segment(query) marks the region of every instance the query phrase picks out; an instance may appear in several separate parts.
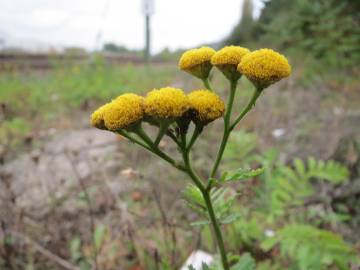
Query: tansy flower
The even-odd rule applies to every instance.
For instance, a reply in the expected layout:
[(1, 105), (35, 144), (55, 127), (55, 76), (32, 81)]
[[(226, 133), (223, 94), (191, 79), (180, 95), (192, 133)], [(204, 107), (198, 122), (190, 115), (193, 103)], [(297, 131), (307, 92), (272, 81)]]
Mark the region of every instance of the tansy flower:
[(238, 66), (238, 71), (246, 76), (249, 80), (253, 82), (256, 87), (263, 89), (276, 82), (283, 78), (288, 77), (291, 73), (291, 68), (286, 57), (270, 49), (261, 49), (252, 52), (244, 56)]
[(104, 123), (104, 113), (108, 107), (109, 105), (109, 103), (106, 104), (100, 107), (92, 113), (90, 120), (92, 126), (93, 126), (100, 129), (106, 129)]
[(237, 67), (243, 57), (250, 52), (248, 49), (238, 46), (227, 46), (218, 51), (212, 56), (211, 61), (212, 65), (216, 66), (229, 80), (237, 80), (241, 77), (241, 73), (237, 72)]
[(139, 96), (135, 94), (127, 93), (129, 94), (124, 94), (118, 97), (110, 103), (109, 103), (104, 111), (104, 123), (106, 128), (112, 131), (115, 131), (121, 129), (126, 128), (139, 121), (142, 120), (144, 113), (143, 97)]
[(206, 124), (212, 121), (223, 116), (225, 111), (225, 105), (219, 96), (212, 92), (208, 90), (195, 90), (188, 95), (190, 103), (191, 108), (194, 112), (194, 121)]
[(212, 67), (211, 62), (211, 57), (215, 54), (215, 50), (209, 47), (200, 47), (202, 48), (188, 50), (182, 55), (179, 61), (179, 68), (201, 79), (205, 79), (208, 78), (210, 71)]
[(159, 89), (155, 89), (149, 92), (146, 97), (144, 101), (145, 111), (146, 115), (154, 118), (161, 119), (172, 119), (181, 117), (189, 108), (189, 101), (183, 90), (175, 88), (169, 87)]

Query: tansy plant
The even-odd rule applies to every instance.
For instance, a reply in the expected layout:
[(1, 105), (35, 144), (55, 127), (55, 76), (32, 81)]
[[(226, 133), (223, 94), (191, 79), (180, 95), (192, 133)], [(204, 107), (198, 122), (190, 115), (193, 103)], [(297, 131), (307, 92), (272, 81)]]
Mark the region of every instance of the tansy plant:
[[(262, 49), (251, 52), (248, 49), (236, 46), (230, 46), (217, 51), (207, 47), (189, 50), (182, 55), (179, 62), (179, 68), (202, 80), (206, 89), (193, 90), (188, 95), (181, 89), (170, 87), (155, 89), (147, 93), (145, 97), (130, 93), (124, 94), (97, 109), (91, 116), (91, 122), (94, 127), (120, 134), (132, 142), (146, 149), (189, 176), (193, 184), (187, 187), (184, 193), (193, 210), (197, 210), (204, 215), (206, 219), (203, 223), (211, 224), (221, 258), (222, 265), (224, 270), (230, 270), (230, 265), (226, 252), (220, 225), (228, 223), (234, 220), (234, 216), (227, 213), (231, 204), (222, 193), (221, 185), (227, 182), (252, 177), (261, 173), (263, 169), (251, 170), (238, 170), (232, 176), (226, 173), (218, 178), (218, 168), (231, 132), (251, 109), (263, 91), (272, 84), (290, 75), (291, 68), (286, 58), (282, 55), (270, 49)], [(223, 133), (219, 148), (212, 167), (207, 176), (201, 176), (193, 169), (190, 154), (199, 136), (207, 125), (219, 118), (223, 118)], [(248, 103), (240, 113), (233, 111), (233, 106), (238, 80), (244, 75), (252, 82), (255, 87), (252, 97)], [(226, 107), (224, 102), (210, 86), (209, 73), (214, 66), (222, 72), (229, 81), (230, 85), (229, 95)], [(182, 161), (175, 160), (158, 146), (163, 136), (168, 136), (177, 146), (182, 157)], [(153, 139), (143, 128), (144, 121), (157, 127), (159, 132)], [(191, 124), (195, 128), (190, 128)]]

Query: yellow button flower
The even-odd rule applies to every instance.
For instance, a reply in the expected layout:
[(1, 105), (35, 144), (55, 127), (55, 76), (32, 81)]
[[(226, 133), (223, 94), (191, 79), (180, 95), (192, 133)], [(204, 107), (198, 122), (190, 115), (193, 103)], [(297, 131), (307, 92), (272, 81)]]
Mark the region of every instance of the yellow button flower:
[(212, 56), (211, 61), (212, 65), (216, 66), (229, 80), (237, 80), (241, 77), (241, 73), (237, 72), (237, 67), (243, 57), (250, 52), (248, 49), (238, 46), (227, 46), (218, 51)]
[(210, 71), (212, 67), (211, 62), (211, 57), (215, 54), (215, 50), (209, 47), (200, 47), (202, 48), (188, 50), (182, 55), (179, 61), (179, 68), (201, 79), (205, 79), (208, 78)]
[(139, 121), (143, 119), (144, 113), (143, 97), (139, 96), (135, 94), (128, 93), (122, 95), (118, 97), (110, 103), (108, 105), (104, 111), (104, 122), (105, 126), (108, 130), (115, 131), (126, 128)]
[(189, 101), (183, 90), (176, 88), (168, 87), (159, 89), (155, 89), (149, 92), (146, 97), (144, 102), (145, 108), (145, 112), (148, 116), (160, 119), (169, 119), (178, 118), (182, 116), (189, 108)]
[(250, 52), (250, 50), (249, 49), (238, 46), (226, 46), (214, 54), (211, 59), (211, 63), (214, 65), (238, 65), (243, 57), (244, 56)]
[(214, 120), (223, 116), (225, 111), (225, 104), (219, 96), (212, 92), (208, 90), (195, 90), (188, 95), (190, 103), (191, 109), (195, 112), (194, 116), (195, 116), (194, 120), (201, 123), (206, 124)]
[(109, 105), (109, 103), (106, 104), (100, 107), (92, 113), (90, 120), (92, 126), (93, 126), (100, 129), (106, 129), (104, 123), (104, 114)]
[(246, 76), (249, 80), (253, 82), (256, 87), (263, 89), (276, 82), (283, 78), (288, 77), (291, 73), (291, 68), (286, 57), (270, 49), (261, 49), (252, 52), (244, 56), (238, 66), (238, 71)]

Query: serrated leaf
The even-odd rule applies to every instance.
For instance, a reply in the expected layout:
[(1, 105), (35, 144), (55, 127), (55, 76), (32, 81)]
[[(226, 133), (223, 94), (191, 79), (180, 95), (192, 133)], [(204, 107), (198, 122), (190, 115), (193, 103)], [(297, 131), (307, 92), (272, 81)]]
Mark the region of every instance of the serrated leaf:
[(301, 177), (305, 175), (306, 173), (305, 165), (304, 165), (303, 161), (298, 158), (296, 158), (293, 163), (295, 168), (297, 172)]
[(220, 223), (224, 225), (233, 223), (234, 222), (241, 218), (242, 215), (239, 213), (234, 213), (232, 214), (231, 214), (225, 217), (220, 219)]
[(206, 220), (199, 220), (201, 221), (197, 221), (190, 223), (190, 225), (195, 227), (196, 226), (205, 226), (210, 224), (210, 221)]
[(230, 173), (226, 176), (222, 182), (230, 182), (239, 181), (255, 177), (263, 173), (264, 172), (264, 168), (260, 168), (256, 169), (239, 169), (234, 172), (235, 173), (230, 174)]
[(206, 206), (201, 191), (194, 185), (190, 184), (188, 185), (187, 185), (185, 189), (182, 193), (188, 207), (197, 212), (203, 215), (206, 210)]

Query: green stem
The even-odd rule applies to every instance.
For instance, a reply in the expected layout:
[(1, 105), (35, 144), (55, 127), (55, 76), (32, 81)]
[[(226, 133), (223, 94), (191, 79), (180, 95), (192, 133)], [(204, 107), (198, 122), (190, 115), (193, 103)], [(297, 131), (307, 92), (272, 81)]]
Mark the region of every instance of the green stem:
[(219, 249), (224, 270), (230, 270), (230, 269), (227, 257), (224, 243), (222, 235), (219, 224), (216, 217), (211, 200), (210, 194), (209, 191), (205, 191), (204, 193), (203, 191), (203, 195), (207, 209), (208, 209), (209, 215), (214, 231), (217, 242)]
[(176, 168), (184, 172), (186, 172), (186, 168), (180, 164), (179, 164), (174, 160), (158, 148), (159, 147), (155, 145), (151, 139), (144, 131), (140, 125), (136, 130), (137, 135), (142, 139), (143, 139), (145, 143), (149, 146), (148, 150), (157, 155), (169, 163)]
[(134, 143), (135, 143), (150, 151), (151, 151), (150, 147), (143, 142), (142, 142), (139, 140), (130, 135), (129, 133), (123, 130), (119, 130), (121, 131), (118, 131), (118, 133)]
[(210, 194), (210, 190), (206, 189), (199, 176), (193, 171), (189, 155), (189, 151), (182, 149), (183, 157), (184, 161), (187, 171), (186, 171), (195, 184), (200, 190), (203, 196), (209, 215), (210, 220), (213, 228), (219, 250), (224, 270), (229, 270), (229, 264), (227, 259), (225, 247), (222, 235), (219, 224), (216, 217), (211, 200)]
[(173, 133), (169, 132), (165, 134), (170, 137), (176, 144), (179, 148), (181, 148), (181, 144), (177, 138)]
[(231, 114), (234, 101), (235, 93), (236, 92), (237, 80), (233, 80), (235, 81), (231, 81), (230, 88), (230, 94), (227, 107), (225, 116), (224, 117), (224, 128), (222, 140), (212, 169), (211, 171), (210, 178), (214, 177), (216, 173), (224, 152), (230, 133), (229, 127), (231, 119)]
[(190, 177), (198, 188), (199, 188), (201, 192), (205, 192), (206, 190), (206, 189), (200, 178), (195, 172), (192, 167), (189, 156), (189, 153), (187, 152), (183, 152), (183, 157), (186, 169), (186, 172)]
[(259, 88), (255, 90), (251, 99), (247, 105), (244, 109), (236, 119), (232, 125), (230, 127), (230, 131), (232, 131), (235, 127), (242, 119), (251, 109), (254, 105), (255, 106), (256, 101), (260, 95), (262, 91), (262, 89), (259, 89)]
[(160, 125), (157, 137), (156, 138), (154, 143), (156, 147), (157, 146), (158, 146), (160, 142), (167, 130), (170, 124), (170, 123), (165, 122), (161, 122)]
[(211, 86), (210, 83), (209, 79), (207, 77), (206, 79), (202, 79), (204, 85), (206, 89), (211, 90), (209, 91), (213, 91)]
[(195, 127), (195, 129), (189, 143), (186, 148), (186, 151), (190, 151), (191, 148), (197, 139), (199, 135), (200, 135), (203, 128), (203, 126), (198, 124)]

